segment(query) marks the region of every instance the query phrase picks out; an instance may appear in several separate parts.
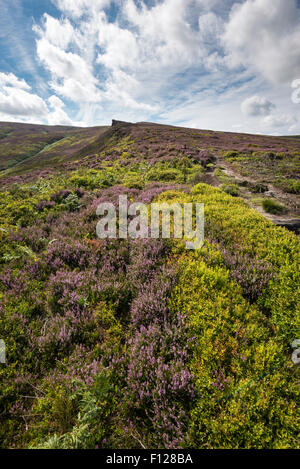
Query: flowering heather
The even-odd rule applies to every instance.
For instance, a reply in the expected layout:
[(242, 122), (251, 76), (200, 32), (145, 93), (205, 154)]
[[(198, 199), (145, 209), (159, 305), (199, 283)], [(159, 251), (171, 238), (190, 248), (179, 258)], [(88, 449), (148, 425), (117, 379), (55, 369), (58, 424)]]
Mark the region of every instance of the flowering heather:
[(169, 184), (150, 183), (150, 184), (146, 186), (144, 190), (140, 192), (140, 193), (137, 197), (138, 201), (146, 204), (150, 204), (157, 196), (166, 191), (179, 190), (188, 192), (190, 187), (182, 185), (174, 184), (173, 185)]
[[(230, 196), (220, 189), (196, 181), (205, 181), (217, 186), (219, 181), (213, 173), (215, 164), (241, 165), (244, 171), (257, 167), (270, 176), (294, 171), (300, 140), (158, 126), (145, 123), (118, 125), (108, 129), (52, 129), (46, 136), (44, 127), (12, 124), (12, 134), (0, 141), (0, 164), (6, 164), (2, 145), (8, 137), (15, 158), (27, 157), (0, 177), (0, 339), (6, 340), (7, 364), (0, 364), (1, 389), (0, 398), (0, 446), (10, 448), (225, 448), (297, 448), (296, 409), (297, 388), (294, 369), (289, 358), (290, 343), (296, 338), (298, 329), (299, 241), (296, 235), (277, 227), (246, 205), (241, 198)], [(183, 241), (156, 239), (97, 239), (97, 206), (104, 201), (118, 205), (120, 195), (127, 195), (129, 204), (137, 202), (205, 203), (206, 243), (200, 251), (188, 252)], [(35, 144), (39, 147), (22, 148), (22, 141), (28, 130), (28, 145)]]
[(168, 267), (159, 271), (154, 278), (141, 286), (139, 294), (132, 303), (130, 315), (129, 337), (126, 354), (123, 359), (123, 371), (125, 382), (125, 400), (131, 422), (134, 422), (133, 427), (143, 434), (145, 430), (145, 425), (150, 424), (154, 432), (147, 444), (159, 447), (178, 448), (183, 444), (188, 422), (188, 413), (191, 403), (196, 395), (193, 378), (188, 366), (189, 357), (195, 337), (191, 337), (188, 325), (185, 317), (171, 310), (168, 304), (172, 289), (176, 283), (176, 276), (173, 268)]
[(52, 201), (42, 201), (38, 203), (36, 207), (38, 211), (43, 211), (45, 209), (53, 208), (55, 205), (56, 204)]
[(175, 284), (175, 276), (173, 271), (163, 270), (158, 278), (157, 277), (144, 284), (141, 285), (139, 293), (136, 299), (133, 301), (131, 309), (131, 320), (134, 326), (135, 327), (146, 326), (152, 323), (158, 324), (166, 322), (168, 318), (168, 299), (172, 290), (172, 288)]
[(128, 366), (126, 381), (126, 398), (131, 414), (131, 418), (135, 420), (137, 426), (147, 424), (148, 420), (153, 430), (152, 444), (158, 447), (177, 448), (183, 443), (188, 421), (188, 412), (190, 404), (195, 396), (195, 391), (192, 376), (187, 366), (191, 343), (189, 339), (188, 329), (182, 317), (172, 323), (164, 322), (160, 325), (154, 320), (152, 325), (141, 327), (129, 341)]
[(274, 273), (270, 264), (266, 261), (254, 257), (254, 258), (247, 254), (236, 253), (232, 254), (226, 250), (222, 250), (225, 265), (230, 269), (230, 273), (233, 279), (242, 287), (244, 294), (249, 300), (250, 302), (254, 302), (262, 295), (263, 291), (267, 288), (269, 283), (274, 277)]

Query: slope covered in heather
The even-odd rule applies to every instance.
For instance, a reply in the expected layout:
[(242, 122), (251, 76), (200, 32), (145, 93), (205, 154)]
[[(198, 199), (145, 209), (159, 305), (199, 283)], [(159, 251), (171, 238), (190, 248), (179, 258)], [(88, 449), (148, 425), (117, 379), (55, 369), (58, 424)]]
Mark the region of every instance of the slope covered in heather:
[[(0, 364), (1, 391), (0, 398), (1, 427), (0, 438), (2, 447), (87, 448), (297, 448), (298, 440), (296, 403), (299, 396), (299, 371), (291, 359), (291, 342), (299, 336), (299, 239), (297, 235), (274, 224), (263, 215), (263, 208), (273, 207), (280, 219), (297, 218), (300, 139), (233, 134), (144, 123), (134, 124), (115, 122), (111, 128), (79, 129), (32, 129), (32, 133), (57, 138), (50, 146), (1, 173), (0, 224), (0, 338), (6, 342), (7, 364)], [(129, 202), (205, 203), (205, 244), (199, 251), (187, 251), (183, 241), (173, 239), (101, 240), (96, 237), (97, 207), (101, 201), (118, 204), (118, 196), (127, 194)], [(4, 129), (0, 147), (8, 142)]]
[(62, 161), (67, 160), (95, 139), (100, 133), (105, 131), (107, 127), (85, 128), (79, 128), (60, 126), (49, 126), (25, 124), (13, 123), (0, 123), (0, 171), (10, 169), (9, 173), (23, 173), (37, 168), (50, 167)]

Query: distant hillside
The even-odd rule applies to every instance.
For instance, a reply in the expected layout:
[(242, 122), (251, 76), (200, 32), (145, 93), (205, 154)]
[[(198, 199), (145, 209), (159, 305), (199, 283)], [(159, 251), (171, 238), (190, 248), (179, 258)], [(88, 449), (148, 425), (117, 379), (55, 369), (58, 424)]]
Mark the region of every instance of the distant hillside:
[(258, 151), (271, 152), (291, 152), (300, 151), (299, 137), (278, 137), (191, 129), (144, 122), (135, 124), (117, 121), (113, 121), (112, 127), (102, 127), (82, 128), (11, 123), (0, 123), (0, 173), (8, 169), (11, 176), (38, 169), (52, 168), (77, 158), (79, 164), (83, 164), (82, 159), (88, 156), (93, 162), (93, 166), (97, 165), (98, 157), (108, 143), (111, 148), (112, 138), (116, 141), (127, 136), (130, 141), (135, 143), (131, 147), (135, 157), (139, 159), (146, 157), (150, 159), (158, 159), (167, 149), (169, 158), (181, 154), (189, 157), (197, 155), (201, 150), (208, 150), (218, 153), (228, 151), (251, 154)]
[(20, 173), (33, 168), (48, 166), (67, 160), (86, 145), (90, 144), (100, 133), (106, 130), (106, 127), (81, 128), (58, 126), (48, 126), (27, 124), (11, 123), (0, 123), (0, 171), (13, 168), (13, 173)]

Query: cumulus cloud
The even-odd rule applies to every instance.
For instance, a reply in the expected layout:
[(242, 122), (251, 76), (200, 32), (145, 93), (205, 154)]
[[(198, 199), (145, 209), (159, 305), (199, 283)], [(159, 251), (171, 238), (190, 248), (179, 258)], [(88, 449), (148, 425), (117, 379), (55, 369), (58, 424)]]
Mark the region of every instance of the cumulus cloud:
[[(172, 116), (172, 109), (190, 99), (190, 94), (200, 103), (202, 90), (212, 85), (212, 79), (220, 85), (216, 100), (224, 98), (226, 90), (234, 87), (258, 73), (271, 80), (283, 82), (296, 72), (299, 64), (299, 54), (293, 44), (297, 44), (299, 31), (299, 10), (294, 0), (267, 0), (245, 0), (238, 2), (231, 0), (164, 0), (149, 2), (142, 0), (124, 0), (118, 3), (111, 0), (52, 0), (64, 15), (58, 19), (45, 14), (40, 26), (34, 28), (37, 35), (37, 55), (51, 77), (49, 84), (56, 94), (78, 105), (80, 118), (89, 119), (89, 123), (94, 123), (94, 112), (109, 120), (114, 113), (139, 120), (158, 120), (169, 110)], [(255, 91), (252, 97), (244, 99), (239, 110), (246, 117), (259, 117), (271, 115), (275, 105)], [(105, 9), (114, 3), (118, 15), (112, 21)], [(206, 77), (206, 86), (201, 83), (201, 77)], [(178, 115), (175, 108), (174, 115)]]
[(197, 65), (203, 65), (203, 59), (206, 55), (206, 48), (203, 40), (206, 26), (211, 34), (212, 29), (216, 31), (215, 19), (205, 17), (201, 22), (201, 12), (204, 16), (202, 2), (199, 4), (194, 12), (199, 19), (199, 23), (202, 28), (200, 31), (192, 28), (189, 18), (190, 9), (194, 2), (191, 0), (167, 0), (158, 3), (149, 9), (143, 1), (139, 9), (133, 0), (127, 0), (124, 4), (124, 13), (127, 19), (137, 32), (135, 34), (137, 46), (139, 50), (139, 55), (141, 60), (140, 64), (144, 66), (151, 64), (153, 68), (168, 68), (172, 71), (181, 67), (185, 68)]
[(7, 74), (0, 72), (0, 85), (1, 87), (7, 85), (11, 86), (15, 88), (26, 90), (31, 90), (30, 86), (26, 83), (24, 79), (21, 80), (18, 78), (12, 73)]
[(67, 52), (53, 44), (44, 37), (37, 41), (37, 53), (40, 60), (43, 64), (50, 72), (53, 79), (50, 84), (55, 91), (65, 97), (76, 102), (80, 101), (93, 102), (101, 100), (101, 96), (97, 86), (97, 81), (93, 74), (91, 66), (79, 55), (72, 52)]
[(39, 120), (47, 115), (48, 108), (42, 98), (33, 93), (30, 92), (31, 88), (24, 80), (20, 80), (13, 74), (8, 74), (0, 73), (0, 111), (3, 116), (15, 118), (36, 118)]
[(53, 95), (48, 99), (48, 103), (36, 94), (32, 92), (31, 88), (24, 80), (20, 80), (18, 77), (11, 73), (10, 74), (0, 73), (0, 120), (9, 121), (21, 121), (33, 123), (47, 123), (51, 125), (79, 125), (71, 120), (64, 109), (65, 104), (58, 96)]
[[(141, 0), (51, 0), (61, 12), (60, 17), (53, 17), (48, 13), (43, 15), (39, 24), (34, 26), (37, 59), (44, 70), (45, 88), (41, 89), (40, 113), (51, 123), (71, 123), (68, 114), (87, 125), (107, 123), (113, 117), (129, 120), (144, 120), (163, 121), (167, 116), (179, 125), (199, 125), (229, 130), (238, 124), (245, 131), (277, 128), (280, 121), (287, 132), (294, 124), (285, 116), (293, 116), (299, 95), (297, 81), (300, 77), (300, 58), (299, 54), (300, 32), (299, 9), (296, 0)], [(38, 98), (25, 81), (14, 76), (0, 75), (1, 92), (7, 102), (9, 93), (3, 87), (16, 88), (16, 98), (23, 91), (34, 97), (31, 104), (37, 106)], [(279, 113), (274, 115), (274, 101)], [(212, 92), (211, 98), (207, 100), (207, 92)], [(229, 113), (234, 113), (229, 123)]]
[[(125, 106), (129, 112), (138, 110), (149, 115), (158, 112), (160, 103), (169, 81), (175, 76), (190, 68), (198, 68), (213, 67), (215, 60), (215, 53), (208, 59), (213, 40), (221, 35), (221, 20), (212, 12), (207, 12), (207, 2), (190, 0), (165, 0), (150, 6), (141, 0), (138, 6), (134, 0), (125, 0), (119, 7), (122, 20), (111, 23), (102, 9), (109, 5), (109, 1), (88, 2), (84, 0), (73, 1), (57, 0), (56, 4), (63, 12), (77, 19), (76, 31), (67, 18), (57, 20), (46, 14), (41, 27), (35, 27), (35, 31), (39, 36), (37, 43), (37, 54), (41, 62), (51, 75), (50, 87), (58, 94), (78, 104), (82, 107), (86, 104), (97, 103), (112, 107), (119, 102), (119, 106)], [(199, 20), (198, 25), (192, 26), (190, 22), (191, 14), (195, 7)]]
[(276, 106), (271, 102), (264, 97), (256, 95), (249, 98), (248, 98), (242, 102), (241, 107), (242, 112), (247, 116), (265, 116), (269, 115)]
[(112, 70), (136, 68), (140, 62), (140, 53), (136, 36), (130, 30), (122, 29), (116, 24), (109, 23), (102, 17), (101, 26), (98, 33), (98, 45), (100, 46), (101, 50), (97, 58), (97, 62)]
[(48, 100), (49, 105), (52, 110), (49, 113), (47, 117), (48, 123), (51, 125), (74, 125), (74, 122), (72, 121), (64, 110), (65, 104), (60, 98), (55, 95), (52, 95)]
[(259, 72), (268, 79), (275, 83), (290, 82), (300, 75), (300, 56), (299, 52), (300, 36), (300, 11), (297, 4), (297, 0), (247, 0), (242, 3), (233, 6), (229, 21), (226, 26), (223, 41), (227, 54), (227, 65), (234, 67), (240, 66), (249, 67), (252, 72)]
[(48, 101), (51, 107), (55, 109), (63, 109), (61, 108), (65, 107), (65, 103), (58, 97), (56, 95), (52, 95), (49, 99), (48, 97)]

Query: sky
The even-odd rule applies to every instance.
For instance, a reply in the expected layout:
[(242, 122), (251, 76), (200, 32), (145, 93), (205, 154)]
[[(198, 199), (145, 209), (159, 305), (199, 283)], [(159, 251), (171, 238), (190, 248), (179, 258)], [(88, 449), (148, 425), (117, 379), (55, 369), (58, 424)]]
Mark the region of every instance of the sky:
[(85, 126), (110, 125), (112, 119), (134, 122), (146, 121), (204, 129), (277, 135), (300, 135), (300, 0), (0, 0), (0, 121)]

